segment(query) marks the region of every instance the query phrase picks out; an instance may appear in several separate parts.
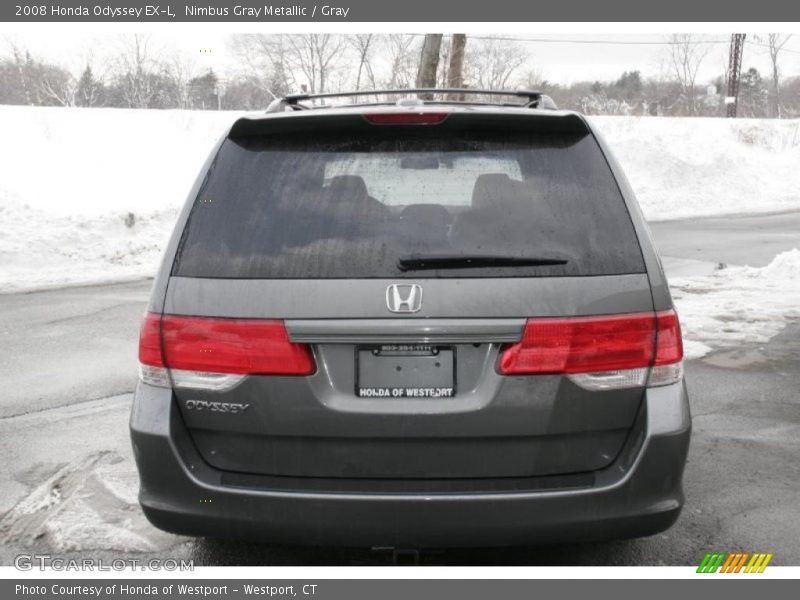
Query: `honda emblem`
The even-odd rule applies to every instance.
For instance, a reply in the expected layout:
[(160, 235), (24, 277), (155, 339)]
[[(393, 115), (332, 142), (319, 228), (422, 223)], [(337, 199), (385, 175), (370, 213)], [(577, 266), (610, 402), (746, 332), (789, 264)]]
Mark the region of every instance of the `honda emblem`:
[(387, 307), (391, 312), (398, 313), (416, 313), (421, 309), (422, 301), (422, 286), (415, 284), (392, 284), (387, 287), (386, 294), (386, 301)]

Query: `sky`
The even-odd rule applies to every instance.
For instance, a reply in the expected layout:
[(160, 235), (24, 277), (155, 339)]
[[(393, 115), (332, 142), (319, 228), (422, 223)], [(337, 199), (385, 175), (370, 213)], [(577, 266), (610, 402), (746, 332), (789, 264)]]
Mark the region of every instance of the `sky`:
[[(667, 66), (665, 59), (667, 48), (663, 43), (668, 38), (668, 34), (532, 34), (514, 33), (494, 34), (483, 32), (473, 36), (513, 38), (525, 44), (531, 58), (523, 70), (534, 70), (550, 82), (565, 84), (582, 80), (614, 80), (624, 71), (639, 70), (646, 76), (658, 76)], [(7, 53), (9, 41), (29, 50), (36, 56), (59, 64), (75, 72), (81, 71), (89, 55), (95, 63), (102, 63), (104, 58), (114, 54), (120, 43), (120, 34), (92, 34), (85, 31), (49, 31), (40, 33), (29, 30), (18, 33), (0, 33), (0, 55)], [(150, 33), (151, 46), (168, 55), (177, 52), (184, 58), (192, 62), (196, 71), (201, 74), (211, 67), (219, 73), (232, 74), (242, 68), (228, 45), (229, 33), (199, 29), (174, 27), (169, 33)], [(724, 72), (727, 61), (729, 35), (714, 32), (703, 37), (720, 42), (711, 45), (698, 77), (698, 82), (705, 82)], [(782, 76), (800, 76), (800, 30), (787, 44), (781, 58)], [(746, 46), (743, 61), (745, 70), (755, 66), (766, 79), (771, 70), (767, 48), (750, 43)], [(752, 33), (747, 40), (758, 43)]]

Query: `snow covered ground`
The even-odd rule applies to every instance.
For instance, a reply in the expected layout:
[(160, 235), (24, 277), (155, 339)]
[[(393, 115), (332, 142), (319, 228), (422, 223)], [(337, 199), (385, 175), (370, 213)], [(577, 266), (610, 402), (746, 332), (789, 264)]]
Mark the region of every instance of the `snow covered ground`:
[(0, 106), (0, 162), (3, 166), (0, 185), (0, 292), (26, 291), (69, 284), (96, 283), (152, 276), (177, 214), (209, 150), (233, 117), (229, 113), (178, 111), (133, 111), (114, 109), (76, 109)]
[(623, 166), (647, 219), (652, 221), (715, 215), (800, 209), (800, 120), (775, 120), (702, 118), (602, 117), (591, 117), (592, 121), (598, 128)]
[(759, 268), (737, 266), (720, 269), (707, 276), (670, 278), (670, 284), (683, 329), (686, 356), (691, 359), (703, 356), (713, 349), (723, 349), (745, 344), (764, 343), (781, 331), (790, 320), (800, 320), (800, 250), (795, 249), (778, 255), (769, 265)]
[[(134, 279), (153, 275), (178, 211), (212, 144), (238, 114), (234, 113), (103, 109), (70, 109), (0, 106), (0, 165), (0, 294), (62, 286)], [(623, 165), (648, 220), (800, 208), (800, 121), (606, 117), (592, 118)], [(700, 357), (712, 347), (769, 339), (790, 319), (796, 318), (800, 296), (800, 251), (783, 253), (764, 269), (735, 266), (698, 277), (682, 277), (671, 280), (687, 339), (687, 355)]]

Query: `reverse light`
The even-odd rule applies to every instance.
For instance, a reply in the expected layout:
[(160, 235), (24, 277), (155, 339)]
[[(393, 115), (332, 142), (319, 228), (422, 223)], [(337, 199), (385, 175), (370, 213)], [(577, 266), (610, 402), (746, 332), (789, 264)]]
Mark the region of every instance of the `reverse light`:
[(377, 125), (417, 125), (440, 124), (448, 117), (448, 113), (444, 112), (410, 112), (406, 113), (370, 113), (362, 115), (369, 123)]
[(654, 387), (672, 384), (683, 379), (683, 349), (681, 329), (677, 313), (673, 310), (669, 310), (656, 313), (657, 323), (656, 346), (654, 364), (650, 372), (648, 386)]
[(595, 391), (635, 387), (667, 385), (681, 380), (683, 354), (679, 322), (674, 310), (667, 311), (605, 316), (528, 319), (521, 341), (506, 347), (501, 354), (498, 365), (498, 372), (504, 375), (565, 374), (579, 386)]
[(308, 346), (291, 342), (283, 322), (274, 320), (226, 319), (171, 315), (159, 315), (148, 313), (143, 320), (140, 337), (140, 375), (142, 380), (153, 385), (215, 390), (229, 389), (248, 375), (311, 375), (316, 369), (314, 359)]

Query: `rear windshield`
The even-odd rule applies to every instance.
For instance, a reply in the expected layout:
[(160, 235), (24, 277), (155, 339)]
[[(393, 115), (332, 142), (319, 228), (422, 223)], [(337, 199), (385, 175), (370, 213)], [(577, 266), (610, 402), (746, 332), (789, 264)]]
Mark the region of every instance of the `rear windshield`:
[(642, 256), (627, 209), (608, 166), (592, 136), (584, 133), (443, 132), (436, 127), (376, 127), (362, 135), (303, 134), (289, 138), (250, 137), (225, 141), (200, 190), (182, 238), (173, 273), (178, 276), (216, 278), (346, 278), (572, 276), (637, 273), (644, 271)]

